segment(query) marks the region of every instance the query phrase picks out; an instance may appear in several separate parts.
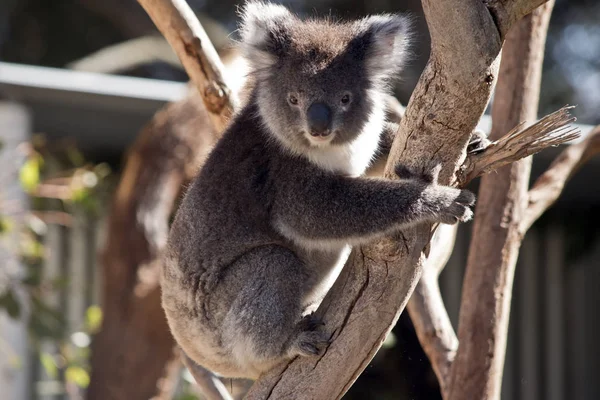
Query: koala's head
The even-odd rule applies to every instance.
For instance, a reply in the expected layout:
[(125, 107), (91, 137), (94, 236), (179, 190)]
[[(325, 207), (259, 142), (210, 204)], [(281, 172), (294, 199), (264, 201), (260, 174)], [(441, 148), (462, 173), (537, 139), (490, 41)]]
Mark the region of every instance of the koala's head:
[(340, 23), (329, 20), (301, 20), (281, 5), (251, 1), (242, 8), (241, 47), (249, 64), (260, 114), (269, 131), (291, 148), (300, 152), (307, 148), (344, 144), (352, 141), (362, 134), (380, 134), (377, 130), (383, 122), (385, 105), (382, 97), (388, 89), (388, 83), (399, 71), (407, 56), (409, 22), (406, 17), (394, 15), (381, 15), (368, 17), (357, 21)]

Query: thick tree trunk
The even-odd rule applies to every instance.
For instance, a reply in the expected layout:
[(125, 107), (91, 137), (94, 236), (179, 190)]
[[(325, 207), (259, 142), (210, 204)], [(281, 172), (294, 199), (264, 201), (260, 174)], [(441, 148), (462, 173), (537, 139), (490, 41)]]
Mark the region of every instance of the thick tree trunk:
[[(452, 368), (450, 399), (499, 399), (504, 361), (514, 271), (522, 238), (519, 225), (528, 205), (528, 189), (531, 165), (531, 156), (483, 177), (480, 188), (473, 234), (463, 288), (458, 336), (460, 345)], [(500, 77), (492, 110), (493, 126), (490, 140), (500, 139), (509, 129), (523, 121), (530, 125), (536, 120), (537, 114), (543, 56), (547, 27), (553, 5), (552, 0), (519, 22), (507, 35), (500, 71)]]
[(103, 327), (94, 340), (92, 350), (92, 373), (88, 396), (89, 400), (146, 400), (158, 393), (157, 383), (164, 374), (167, 361), (173, 357), (174, 342), (168, 329), (160, 301), (159, 278), (159, 257), (167, 237), (169, 218), (183, 186), (195, 173), (217, 138), (199, 95), (194, 90), (187, 98), (160, 111), (142, 132), (130, 152), (121, 181), (114, 198), (109, 219), (107, 244), (102, 253), (103, 277)]

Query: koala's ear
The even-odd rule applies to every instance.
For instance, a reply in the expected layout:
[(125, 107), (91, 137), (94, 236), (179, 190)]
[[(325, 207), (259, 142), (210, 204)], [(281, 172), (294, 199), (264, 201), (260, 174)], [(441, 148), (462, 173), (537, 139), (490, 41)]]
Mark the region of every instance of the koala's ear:
[(363, 36), (363, 40), (367, 41), (365, 48), (366, 52), (364, 55), (368, 73), (375, 78), (386, 80), (392, 77), (399, 72), (409, 57), (410, 27), (411, 23), (409, 18), (405, 16), (387, 14), (368, 17), (358, 22), (362, 28)]
[(241, 38), (241, 47), (243, 54), (248, 61), (252, 69), (257, 70), (270, 67), (276, 62), (278, 57), (284, 54), (290, 39), (288, 33), (289, 25), (294, 21), (295, 17), (284, 6), (258, 1), (247, 1), (241, 9), (240, 13), (242, 21), (240, 26)]

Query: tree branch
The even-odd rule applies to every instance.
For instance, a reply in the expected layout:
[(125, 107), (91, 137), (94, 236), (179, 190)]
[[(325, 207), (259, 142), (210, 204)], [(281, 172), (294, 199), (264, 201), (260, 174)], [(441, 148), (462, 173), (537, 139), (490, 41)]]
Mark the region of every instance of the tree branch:
[(211, 119), (218, 131), (223, 131), (233, 110), (237, 105), (237, 99), (235, 94), (231, 92), (225, 78), (224, 67), (206, 33), (191, 9), (184, 0), (138, 0), (171, 46), (181, 61), (192, 82), (194, 83), (202, 97)]
[(438, 379), (443, 398), (448, 391), (448, 380), (450, 368), (458, 346), (458, 340), (451, 323), (439, 289), (438, 277), (451, 256), (455, 241), (458, 226), (440, 225), (432, 237), (431, 246), (431, 251), (426, 262), (423, 273), (407, 306), (413, 324), (422, 347), (429, 359)]
[(510, 27), (537, 8), (549, 0), (484, 0), (493, 15), (502, 37), (505, 38)]
[(566, 143), (579, 137), (580, 133), (579, 129), (570, 125), (576, 119), (569, 114), (571, 107), (564, 107), (559, 110), (542, 118), (536, 123), (522, 130), (524, 123), (520, 123), (508, 133), (489, 145), (482, 153), (470, 155), (457, 173), (458, 185), (463, 186), (476, 177), (489, 172), (538, 152), (546, 148)]
[[(419, 340), (435, 371), (444, 398), (448, 396), (449, 371), (458, 346), (458, 340), (451, 324), (439, 290), (438, 277), (452, 253), (456, 231), (449, 231), (456, 228), (448, 225), (440, 225), (432, 238), (431, 249), (423, 274), (407, 306)], [(524, 124), (519, 125), (497, 141), (490, 144), (483, 153), (469, 155), (457, 173), (458, 186), (466, 186), (472, 179), (550, 147), (570, 141), (579, 137), (580, 132), (569, 124), (575, 120), (568, 112), (571, 107), (564, 107), (527, 128), (520, 130)], [(600, 133), (595, 140), (588, 139), (571, 151), (565, 150), (569, 155), (564, 155), (557, 160), (568, 157), (568, 161), (563, 159), (561, 172), (564, 174), (565, 163), (579, 157), (583, 157), (586, 148), (588, 158), (596, 151), (600, 151)], [(522, 221), (527, 224), (527, 217)], [(543, 206), (540, 201), (537, 206)]]
[[(531, 163), (531, 156), (483, 177), (480, 187), (472, 238), (463, 285), (458, 334), (459, 346), (451, 371), (450, 393), (447, 399), (453, 400), (474, 399), (499, 400), (504, 362), (513, 278), (520, 245), (522, 239), (518, 227), (526, 206)], [(492, 110), (493, 125), (490, 139), (500, 139), (509, 129), (522, 121), (531, 122), (536, 120), (546, 33), (554, 1), (550, 1), (519, 22), (518, 26), (507, 35), (500, 72), (500, 77)]]
[(525, 234), (531, 226), (559, 197), (566, 183), (577, 170), (591, 158), (600, 152), (600, 126), (597, 126), (582, 142), (572, 145), (567, 148), (556, 158), (547, 171), (542, 174), (537, 180), (528, 193), (528, 206), (521, 220), (520, 227), (521, 234)]
[(207, 400), (231, 400), (233, 399), (223, 384), (212, 372), (197, 364), (192, 360), (182, 351), (180, 351), (180, 356), (183, 363), (195, 380), (201, 392)]

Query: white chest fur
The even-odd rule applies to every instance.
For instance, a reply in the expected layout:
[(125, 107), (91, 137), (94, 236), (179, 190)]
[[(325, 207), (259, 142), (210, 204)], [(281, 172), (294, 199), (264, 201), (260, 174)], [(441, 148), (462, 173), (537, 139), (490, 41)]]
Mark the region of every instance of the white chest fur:
[(384, 120), (383, 116), (384, 110), (376, 110), (369, 121), (364, 127), (360, 135), (352, 142), (342, 145), (334, 145), (322, 147), (313, 147), (307, 152), (307, 156), (310, 161), (316, 165), (326, 170), (333, 172), (339, 172), (349, 176), (356, 177), (362, 175), (370, 165), (374, 158), (378, 148)]

